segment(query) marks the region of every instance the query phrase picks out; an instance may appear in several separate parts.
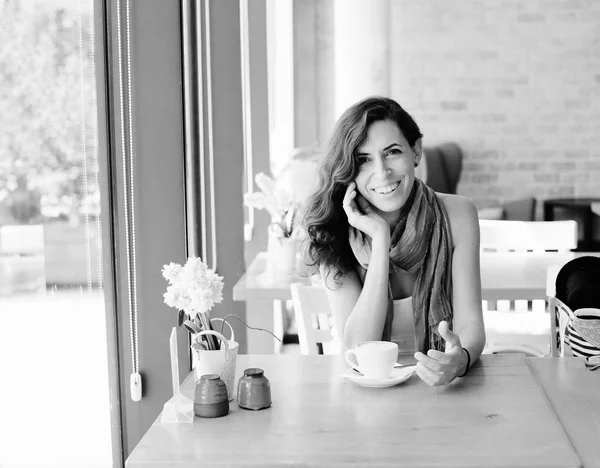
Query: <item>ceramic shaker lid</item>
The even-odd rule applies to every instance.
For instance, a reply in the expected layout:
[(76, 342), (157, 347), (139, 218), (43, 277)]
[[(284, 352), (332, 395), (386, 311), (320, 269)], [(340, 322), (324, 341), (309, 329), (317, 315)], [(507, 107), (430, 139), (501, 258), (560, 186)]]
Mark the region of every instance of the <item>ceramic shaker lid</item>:
[(200, 380), (216, 380), (220, 378), (219, 375), (215, 374), (205, 374), (200, 377)]

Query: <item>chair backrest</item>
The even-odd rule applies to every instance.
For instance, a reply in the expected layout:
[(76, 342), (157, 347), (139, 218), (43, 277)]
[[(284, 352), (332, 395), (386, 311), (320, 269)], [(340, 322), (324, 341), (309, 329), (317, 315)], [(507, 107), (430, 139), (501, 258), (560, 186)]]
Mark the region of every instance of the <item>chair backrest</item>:
[(424, 156), (426, 160), (427, 169), (426, 184), (435, 191), (442, 193), (456, 194), (462, 170), (463, 153), (460, 147), (455, 143), (448, 142), (436, 146), (424, 148)]
[(326, 293), (323, 287), (314, 286), (310, 286), (300, 283), (291, 283), (291, 291), (301, 353), (306, 355), (319, 354), (319, 349), (318, 344), (327, 343), (333, 340), (331, 321), (331, 311)]
[(479, 220), (480, 228), (480, 244), (482, 250), (504, 252), (513, 251), (517, 252), (534, 251), (567, 251), (574, 250), (577, 246), (577, 222), (573, 220), (557, 221), (519, 221), (497, 220), (483, 220)]
[(536, 198), (530, 196), (503, 202), (503, 209), (504, 215), (503, 219), (507, 220), (522, 221), (535, 221), (535, 212), (537, 203)]
[(525, 197), (504, 202), (501, 205), (497, 205), (478, 209), (478, 214), (480, 219), (495, 220), (528, 221), (535, 221), (536, 198), (532, 197)]

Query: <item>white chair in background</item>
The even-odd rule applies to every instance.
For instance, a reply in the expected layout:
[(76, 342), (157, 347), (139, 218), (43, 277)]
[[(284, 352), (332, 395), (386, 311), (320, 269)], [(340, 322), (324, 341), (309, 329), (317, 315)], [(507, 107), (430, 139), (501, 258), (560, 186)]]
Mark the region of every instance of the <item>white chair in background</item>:
[[(527, 300), (522, 301), (498, 301), (494, 310), (489, 310), (489, 304), (484, 300), (484, 316), (487, 338), (485, 353), (520, 352), (530, 355), (540, 356), (549, 355), (550, 325), (544, 300), (532, 301), (531, 309)], [(577, 247), (577, 224), (574, 220), (548, 222), (540, 221), (518, 221), (480, 220), (481, 250), (492, 255), (511, 255), (529, 252), (544, 252), (548, 251), (567, 252)]]
[(550, 357), (562, 357), (566, 355), (570, 356), (571, 352), (565, 353), (565, 346), (569, 346), (565, 338), (567, 325), (572, 312), (568, 307), (553, 295), (549, 295), (548, 300), (548, 305), (550, 324)]
[(481, 219), (479, 223), (480, 227), (480, 243), (482, 251), (505, 252), (539, 252), (550, 251), (567, 252), (577, 248), (577, 222), (573, 220), (555, 221), (523, 221), (485, 220)]
[(291, 292), (301, 354), (307, 355), (320, 354), (322, 349), (323, 354), (339, 354), (339, 346), (334, 342), (333, 327), (333, 323), (331, 311), (326, 293), (323, 287), (315, 286), (310, 286), (300, 283), (291, 283)]
[[(573, 250), (577, 247), (577, 222), (572, 220), (560, 221), (515, 221), (493, 220), (480, 220), (480, 244), (482, 252), (492, 252), (502, 254), (514, 252), (520, 253), (527, 252), (544, 252), (548, 251), (565, 252)], [(526, 301), (516, 301), (516, 305), (512, 306), (509, 301), (499, 301), (494, 310), (509, 310), (513, 308), (522, 309), (529, 306)], [(541, 301), (536, 305), (538, 310), (545, 309), (545, 302)]]

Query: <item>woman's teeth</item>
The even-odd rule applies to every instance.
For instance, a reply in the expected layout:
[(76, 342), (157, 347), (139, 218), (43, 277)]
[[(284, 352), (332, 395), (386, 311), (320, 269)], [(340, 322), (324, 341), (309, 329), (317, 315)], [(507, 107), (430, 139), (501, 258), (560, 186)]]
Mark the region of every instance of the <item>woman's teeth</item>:
[(399, 182), (397, 182), (387, 186), (374, 189), (373, 190), (379, 194), (387, 194), (392, 192), (399, 186)]

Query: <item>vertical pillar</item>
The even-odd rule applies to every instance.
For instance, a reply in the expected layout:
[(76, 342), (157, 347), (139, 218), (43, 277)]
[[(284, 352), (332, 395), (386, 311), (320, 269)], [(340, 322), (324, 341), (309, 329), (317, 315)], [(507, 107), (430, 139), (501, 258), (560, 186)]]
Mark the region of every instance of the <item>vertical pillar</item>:
[(294, 148), (309, 146), (316, 142), (318, 121), (317, 108), (318, 98), (316, 61), (317, 53), (316, 45), (317, 41), (316, 16), (317, 3), (313, 0), (294, 0), (293, 7), (293, 27), (294, 31), (293, 39), (294, 75)]
[(376, 95), (390, 96), (390, 33), (389, 29), (390, 0), (334, 0), (334, 25), (335, 75), (335, 114), (336, 120), (346, 108), (359, 100), (371, 95)]
[(294, 110), (295, 106), (294, 95), (294, 5), (292, 0), (267, 0), (266, 8), (267, 20), (267, 43), (268, 65), (269, 95), (269, 129), (270, 163), (274, 172), (278, 172), (287, 162), (294, 149), (295, 137)]

